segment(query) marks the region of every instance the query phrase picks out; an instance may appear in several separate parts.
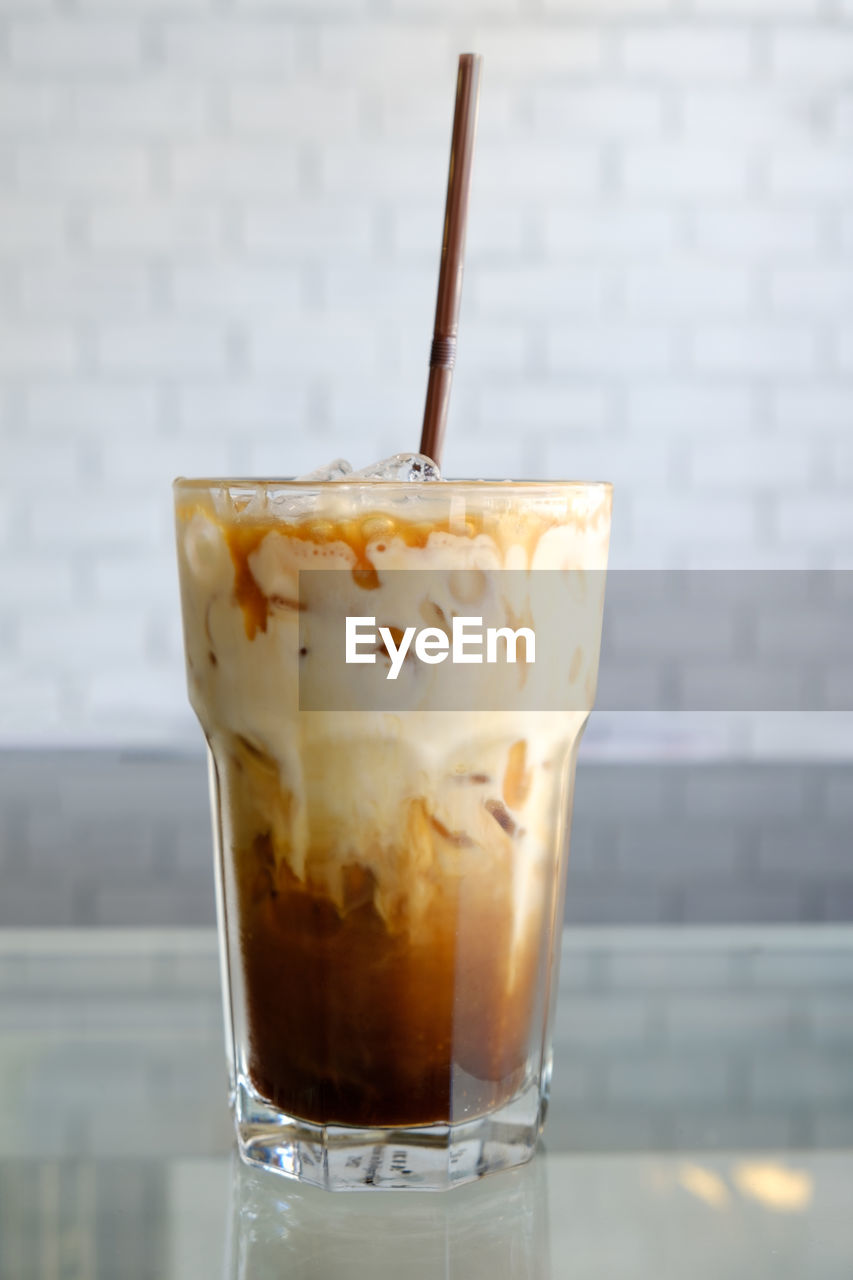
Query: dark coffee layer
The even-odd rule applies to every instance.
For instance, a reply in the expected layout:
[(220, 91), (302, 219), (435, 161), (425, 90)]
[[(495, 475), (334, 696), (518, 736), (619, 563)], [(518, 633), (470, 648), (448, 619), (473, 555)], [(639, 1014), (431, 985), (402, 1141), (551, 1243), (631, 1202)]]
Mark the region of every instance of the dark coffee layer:
[(357, 1125), (418, 1125), (459, 1120), (490, 1110), (513, 1095), (524, 1076), (538, 958), (538, 938), (515, 954), (516, 977), (509, 990), (511, 918), (505, 895), (492, 893), (484, 903), (475, 903), (459, 881), (442, 906), (416, 932), (390, 932), (373, 904), (368, 875), (363, 900), (343, 914), (328, 899), (299, 883), (285, 868), (274, 877), (260, 837), (251, 851), (239, 858), (240, 920), (248, 1022), (250, 1076), (257, 1091), (287, 1113), (312, 1122)]

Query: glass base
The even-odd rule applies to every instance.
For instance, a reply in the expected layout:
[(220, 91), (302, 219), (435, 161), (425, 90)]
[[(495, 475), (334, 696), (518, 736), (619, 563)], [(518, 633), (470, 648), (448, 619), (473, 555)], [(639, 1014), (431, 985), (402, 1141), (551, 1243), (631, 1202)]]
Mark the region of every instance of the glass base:
[(520, 1165), (532, 1158), (544, 1118), (539, 1081), (532, 1082), (505, 1105), (485, 1115), (464, 1122), (413, 1127), (363, 1128), (339, 1125), (317, 1125), (285, 1114), (259, 1096), (244, 1079), (238, 1083), (235, 1099), (235, 1120), (240, 1153), (245, 1162), (327, 1190), (388, 1189), (443, 1190), (479, 1179), (490, 1173)]

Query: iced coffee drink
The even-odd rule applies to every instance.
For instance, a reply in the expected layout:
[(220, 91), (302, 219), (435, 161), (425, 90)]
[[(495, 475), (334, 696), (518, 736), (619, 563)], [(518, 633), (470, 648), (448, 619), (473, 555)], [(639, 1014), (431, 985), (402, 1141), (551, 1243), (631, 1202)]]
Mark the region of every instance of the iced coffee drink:
[[(594, 697), (610, 518), (610, 488), (604, 485), (345, 479), (319, 481), (178, 481), (175, 486), (179, 566), (190, 697), (210, 747), (228, 1026), (239, 1140), (246, 1157), (324, 1185), (447, 1185), (529, 1157), (541, 1125), (550, 1067), (550, 1029), (576, 747)], [(525, 652), (511, 669), (479, 667), (477, 699), (467, 697), (472, 666), (453, 666), (455, 626), (474, 617), (538, 637), (569, 618), (546, 664)], [(344, 621), (361, 618), (359, 662), (345, 660)], [(384, 684), (397, 666), (392, 702), (365, 696), (367, 676)], [(568, 615), (544, 607), (562, 592), (573, 602)]]

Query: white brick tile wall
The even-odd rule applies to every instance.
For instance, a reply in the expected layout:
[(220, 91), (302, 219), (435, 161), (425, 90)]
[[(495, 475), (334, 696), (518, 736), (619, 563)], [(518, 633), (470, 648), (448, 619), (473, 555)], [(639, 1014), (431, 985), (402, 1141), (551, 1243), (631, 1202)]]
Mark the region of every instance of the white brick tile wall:
[(850, 198), (853, 193), (853, 174), (846, 162), (847, 157), (841, 148), (831, 150), (821, 141), (808, 146), (787, 148), (770, 157), (769, 168), (770, 193), (774, 197), (786, 197), (799, 204), (808, 204), (820, 197)]
[(28, 388), (25, 403), (25, 414), (34, 438), (45, 427), (83, 438), (105, 439), (125, 424), (132, 424), (139, 431), (153, 436), (159, 417), (159, 397), (151, 385), (129, 385), (122, 383), (112, 383), (104, 376), (95, 380), (78, 378), (64, 379), (58, 383), (43, 381)]
[(693, 359), (697, 368), (704, 372), (783, 376), (809, 373), (814, 369), (816, 357), (816, 335), (804, 326), (765, 323), (749, 325), (709, 324), (696, 333), (693, 343)]
[(780, 29), (772, 35), (771, 59), (773, 72), (787, 79), (801, 78), (825, 86), (834, 80), (843, 82), (848, 79), (853, 69), (853, 32), (828, 24), (824, 29), (803, 31), (799, 28), (791, 30)]
[(135, 21), (126, 16), (119, 20), (98, 20), (69, 15), (31, 19), (13, 18), (7, 29), (8, 60), (12, 70), (59, 74), (100, 72), (113, 77), (138, 67), (142, 60), (140, 12)]
[(240, 142), (230, 137), (217, 140), (183, 144), (178, 143), (171, 147), (167, 158), (171, 186), (176, 195), (194, 197), (202, 201), (224, 201), (246, 198), (285, 198), (297, 193), (299, 186), (298, 157), (290, 139), (277, 146), (270, 143)]
[(226, 319), (235, 315), (262, 317), (275, 314), (291, 315), (300, 305), (300, 276), (295, 266), (276, 264), (222, 264), (212, 271), (209, 261), (196, 264), (175, 266), (170, 275), (170, 294), (175, 313)]
[(478, 315), (487, 316), (521, 317), (534, 321), (546, 313), (553, 316), (595, 315), (601, 312), (606, 280), (606, 268), (549, 263), (545, 265), (508, 267), (491, 271), (476, 287), (475, 298)]
[(793, 140), (807, 141), (812, 126), (812, 103), (810, 99), (795, 95), (782, 94), (771, 96), (752, 85), (746, 89), (714, 87), (688, 90), (682, 100), (681, 126), (693, 145), (728, 135), (741, 143), (773, 144), (783, 133)]
[(781, 315), (792, 314), (798, 316), (809, 315), (834, 317), (845, 312), (849, 313), (853, 303), (853, 269), (842, 270), (825, 267), (786, 267), (774, 270), (771, 279), (771, 301), (774, 308)]
[(620, 60), (622, 68), (630, 75), (659, 81), (734, 80), (746, 78), (752, 70), (752, 56), (749, 30), (723, 25), (710, 29), (701, 24), (689, 25), (680, 24), (664, 27), (633, 28), (629, 26), (621, 33)]
[(41, 262), (21, 266), (19, 274), (19, 292), (21, 309), (24, 315), (35, 317), (88, 318), (108, 320), (112, 317), (145, 315), (151, 308), (151, 286), (150, 275), (144, 264), (136, 262), (111, 263), (101, 261)]
[(223, 212), (201, 202), (191, 205), (147, 200), (134, 202), (117, 205), (102, 201), (88, 211), (87, 232), (89, 247), (97, 252), (103, 251), (142, 255), (159, 254), (194, 255), (220, 248), (223, 238)]
[(640, 206), (622, 208), (609, 201), (591, 205), (585, 202), (582, 207), (551, 208), (544, 211), (543, 250), (547, 256), (566, 254), (572, 256), (599, 254), (604, 262), (635, 257), (643, 263), (652, 252), (659, 257), (670, 251), (677, 242), (678, 215), (672, 208)]
[[(164, 20), (160, 33), (166, 68), (188, 75), (216, 75), (250, 77), (262, 74), (284, 75), (294, 70), (298, 63), (298, 49), (296, 33), (288, 23), (250, 15), (221, 17), (209, 11), (192, 20)], [(208, 3), (207, 10), (216, 9), (213, 4)]]
[[(5, 706), (0, 738), (196, 735), (183, 698), (169, 487), (176, 472), (297, 472), (344, 452), (357, 461), (417, 444), (442, 220), (456, 52), (476, 47), (485, 57), (459, 352), (446, 465), (459, 473), (610, 476), (617, 484), (613, 558), (623, 565), (853, 563), (851, 418), (853, 414), (852, 8), (839, 0), (305, 0), (7, 0), (0, 17), (0, 538), (12, 553), (3, 571), (0, 664)], [(60, 642), (35, 635), (34, 582), (47, 587)]]
[(4, 377), (29, 376), (39, 377), (47, 374), (72, 372), (76, 366), (78, 358), (78, 345), (73, 328), (52, 323), (24, 324), (11, 322), (0, 325), (0, 372)]
[(87, 85), (76, 88), (70, 98), (70, 123), (73, 128), (94, 137), (98, 136), (156, 138), (167, 139), (204, 134), (208, 127), (208, 96), (204, 85), (183, 82), (177, 77), (143, 76), (138, 83)]
[(820, 230), (819, 218), (815, 210), (792, 210), (775, 206), (764, 207), (697, 208), (693, 214), (694, 235), (698, 247), (709, 254), (742, 258), (763, 262), (764, 258), (785, 260), (789, 258), (811, 257), (817, 254)]
[(629, 196), (700, 200), (723, 196), (736, 197), (746, 192), (749, 172), (748, 158), (729, 147), (705, 147), (700, 150), (685, 144), (643, 144), (625, 147), (623, 161), (623, 184)]
[(565, 372), (602, 377), (623, 377), (633, 374), (659, 373), (671, 366), (673, 351), (673, 336), (667, 329), (638, 326), (603, 324), (593, 322), (583, 325), (551, 324), (546, 338), (545, 351), (549, 369), (557, 373)]
[(338, 139), (357, 136), (360, 129), (360, 95), (353, 86), (330, 79), (320, 82), (303, 75), (299, 77), (290, 77), (283, 83), (274, 79), (268, 82), (253, 80), (233, 85), (226, 99), (227, 120), (236, 132), (256, 135), (273, 134), (277, 144), (282, 133), (286, 134), (295, 118), (300, 120), (300, 137), (321, 144), (333, 138)]
[(66, 226), (66, 220), (63, 210), (56, 208), (47, 208), (37, 203), (28, 204), (16, 201), (0, 207), (0, 255), (21, 260), (33, 254), (40, 254), (46, 251), (58, 251), (64, 249)]
[(33, 134), (39, 135), (51, 130), (59, 122), (61, 94), (51, 85), (18, 81), (0, 84), (0, 134), (12, 137)]
[(721, 432), (735, 432), (739, 437), (754, 424), (755, 416), (752, 394), (748, 386), (726, 385), (710, 382), (688, 383), (671, 379), (632, 387), (628, 392), (625, 413), (629, 425), (650, 435), (663, 431), (673, 431), (692, 435), (696, 440), (709, 435), (716, 440)]
[(227, 350), (225, 326), (216, 326), (201, 320), (195, 323), (159, 320), (147, 322), (114, 324), (105, 327), (96, 335), (96, 359), (98, 367), (106, 373), (134, 373), (152, 376), (167, 374), (213, 372), (225, 366)]
[(71, 138), (61, 142), (20, 144), (15, 157), (15, 178), (17, 189), (34, 203), (39, 199), (53, 203), (83, 198), (96, 201), (106, 196), (134, 197), (145, 193), (149, 188), (151, 176), (150, 158), (144, 147), (134, 143), (107, 143), (84, 141)]
[(601, 137), (632, 138), (658, 134), (664, 125), (665, 99), (661, 89), (624, 87), (609, 82), (586, 87), (550, 86), (534, 89), (532, 96), (532, 123), (538, 137), (550, 137), (558, 141), (578, 137), (584, 139)]
[(734, 315), (748, 313), (752, 299), (751, 281), (748, 271), (742, 266), (724, 265), (707, 260), (679, 258), (669, 255), (664, 262), (651, 265), (632, 265), (625, 274), (625, 297), (628, 311), (637, 318), (681, 315), (687, 318), (699, 311), (712, 317), (719, 314)]

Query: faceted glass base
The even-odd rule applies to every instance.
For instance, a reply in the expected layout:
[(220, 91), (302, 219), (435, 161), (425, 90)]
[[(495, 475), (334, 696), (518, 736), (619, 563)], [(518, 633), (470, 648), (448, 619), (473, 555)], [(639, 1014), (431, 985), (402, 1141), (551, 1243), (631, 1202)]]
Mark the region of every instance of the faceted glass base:
[(444, 1190), (523, 1163), (531, 1159), (544, 1119), (544, 1103), (538, 1079), (500, 1108), (474, 1119), (458, 1123), (412, 1127), (362, 1128), (338, 1125), (318, 1125), (286, 1115), (257, 1095), (244, 1080), (238, 1084), (235, 1100), (235, 1118), (240, 1153), (245, 1162), (327, 1190), (388, 1189)]

